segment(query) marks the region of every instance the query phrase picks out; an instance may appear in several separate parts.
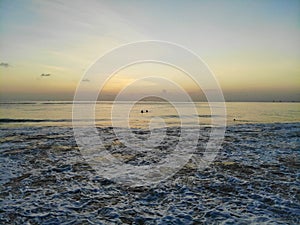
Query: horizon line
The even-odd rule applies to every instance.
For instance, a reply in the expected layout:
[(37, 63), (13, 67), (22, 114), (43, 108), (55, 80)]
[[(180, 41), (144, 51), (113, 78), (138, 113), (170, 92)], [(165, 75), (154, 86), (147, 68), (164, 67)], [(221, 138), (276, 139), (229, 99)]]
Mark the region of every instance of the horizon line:
[[(71, 100), (0, 100), (0, 104), (3, 103), (17, 103), (36, 102), (134, 102), (134, 100), (117, 100), (119, 101), (111, 100), (98, 100), (94, 101), (90, 100), (81, 100), (77, 101)], [(247, 103), (245, 102), (253, 103), (257, 102), (258, 103), (300, 103), (300, 100), (271, 100), (264, 100), (266, 101), (259, 100), (261, 101), (255, 100), (226, 100), (223, 102), (242, 103)], [(168, 101), (158, 100), (142, 100), (138, 101), (135, 102), (166, 102)], [(190, 101), (196, 103), (208, 103), (208, 101)], [(182, 101), (171, 101), (173, 102), (186, 103), (190, 103), (190, 102)]]

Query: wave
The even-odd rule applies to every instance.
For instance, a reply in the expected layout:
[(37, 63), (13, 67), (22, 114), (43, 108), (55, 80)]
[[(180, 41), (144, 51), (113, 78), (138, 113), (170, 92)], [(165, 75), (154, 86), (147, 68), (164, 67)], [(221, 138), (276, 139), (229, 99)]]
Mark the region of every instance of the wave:
[(222, 115), (196, 115), (200, 118), (207, 118), (218, 117), (222, 117)]
[(198, 114), (190, 115), (181, 115), (177, 114), (179, 115), (165, 115), (160, 117), (165, 118), (192, 118), (197, 117), (201, 118), (205, 118), (220, 117), (224, 117), (221, 115), (196, 115)]
[(37, 102), (0, 102), (0, 105), (30, 105), (39, 104)]
[[(0, 121), (0, 123), (34, 123), (51, 122), (67, 122), (78, 121), (82, 121), (84, 122), (93, 121), (88, 119), (84, 120), (80, 120), (64, 119), (17, 119), (5, 118), (1, 118)], [(95, 119), (95, 121), (107, 121), (107, 119)]]
[[(68, 101), (66, 102), (0, 102), (0, 105), (62, 105), (79, 104), (92, 104), (95, 102), (91, 102), (85, 101), (87, 102), (82, 101), (84, 102), (78, 102)], [(98, 102), (97, 103), (98, 105)]]

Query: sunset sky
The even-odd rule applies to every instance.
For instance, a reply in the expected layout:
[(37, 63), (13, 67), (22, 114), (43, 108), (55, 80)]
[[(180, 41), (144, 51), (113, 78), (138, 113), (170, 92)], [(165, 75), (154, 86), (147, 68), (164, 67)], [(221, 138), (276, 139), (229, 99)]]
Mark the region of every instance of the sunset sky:
[[(176, 43), (194, 51), (206, 62), (217, 78), (228, 101), (270, 101), (275, 100), (300, 101), (300, 1), (283, 0), (249, 1), (127, 1), (116, 0), (110, 1), (58, 1), (0, 0), (0, 100), (72, 100), (77, 85), (86, 69), (100, 56), (111, 49), (130, 42), (145, 40), (162, 40)], [(107, 100), (140, 74), (163, 74), (167, 77), (174, 77), (191, 95), (197, 95), (196, 87), (183, 77), (186, 75), (171, 68), (148, 64), (136, 66), (123, 70), (108, 82), (103, 91), (103, 96)], [(154, 91), (166, 89), (163, 85), (144, 81), (137, 90), (148, 88)]]

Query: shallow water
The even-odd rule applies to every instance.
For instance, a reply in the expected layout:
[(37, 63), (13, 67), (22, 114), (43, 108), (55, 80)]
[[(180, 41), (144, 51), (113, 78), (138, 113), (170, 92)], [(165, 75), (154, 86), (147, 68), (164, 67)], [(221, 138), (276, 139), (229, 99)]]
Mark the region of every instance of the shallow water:
[[(207, 168), (201, 171), (196, 169), (192, 162), (188, 164), (172, 177), (154, 186), (136, 187), (127, 187), (104, 178), (86, 163), (77, 147), (73, 134), (72, 128), (61, 126), (47, 126), (7, 127), (1, 129), (0, 140), (1, 156), (0, 160), (1, 170), (1, 200), (0, 223), (33, 224), (199, 224), (203, 223), (240, 224), (258, 223), (279, 224), (300, 224), (300, 197), (299, 193), (300, 181), (300, 165), (299, 161), (300, 137), (300, 123), (275, 123), (273, 124), (248, 124), (228, 126), (222, 148), (214, 162)], [(125, 163), (140, 164), (149, 162), (154, 163), (156, 154), (136, 154), (117, 142), (110, 127), (99, 127), (98, 130), (105, 141), (106, 148), (113, 154), (119, 154)], [(168, 140), (160, 144), (162, 154), (168, 154), (168, 150), (173, 148), (180, 132), (178, 127), (167, 127)], [(202, 127), (199, 148), (206, 142), (210, 127)], [(149, 135), (147, 130), (135, 128), (134, 132), (142, 139)]]

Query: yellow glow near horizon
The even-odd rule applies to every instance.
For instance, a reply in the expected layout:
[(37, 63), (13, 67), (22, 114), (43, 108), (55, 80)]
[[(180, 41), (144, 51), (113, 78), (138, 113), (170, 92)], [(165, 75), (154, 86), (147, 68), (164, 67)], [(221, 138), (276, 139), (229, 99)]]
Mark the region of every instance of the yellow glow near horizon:
[(158, 91), (166, 90), (169, 87), (163, 86), (167, 83), (160, 84), (162, 83), (153, 82), (144, 78), (151, 77), (161, 77), (177, 84), (181, 86), (188, 92), (189, 91), (199, 90), (199, 88), (196, 84), (188, 75), (181, 71), (177, 69), (167, 65), (156, 63), (138, 63), (140, 64), (135, 64), (123, 69), (119, 71), (106, 83), (104, 89), (103, 87), (103, 92), (106, 93), (115, 94), (125, 87), (129, 84), (136, 80), (140, 80), (138, 84), (140, 90), (138, 91), (144, 90), (151, 91), (154, 95)]

